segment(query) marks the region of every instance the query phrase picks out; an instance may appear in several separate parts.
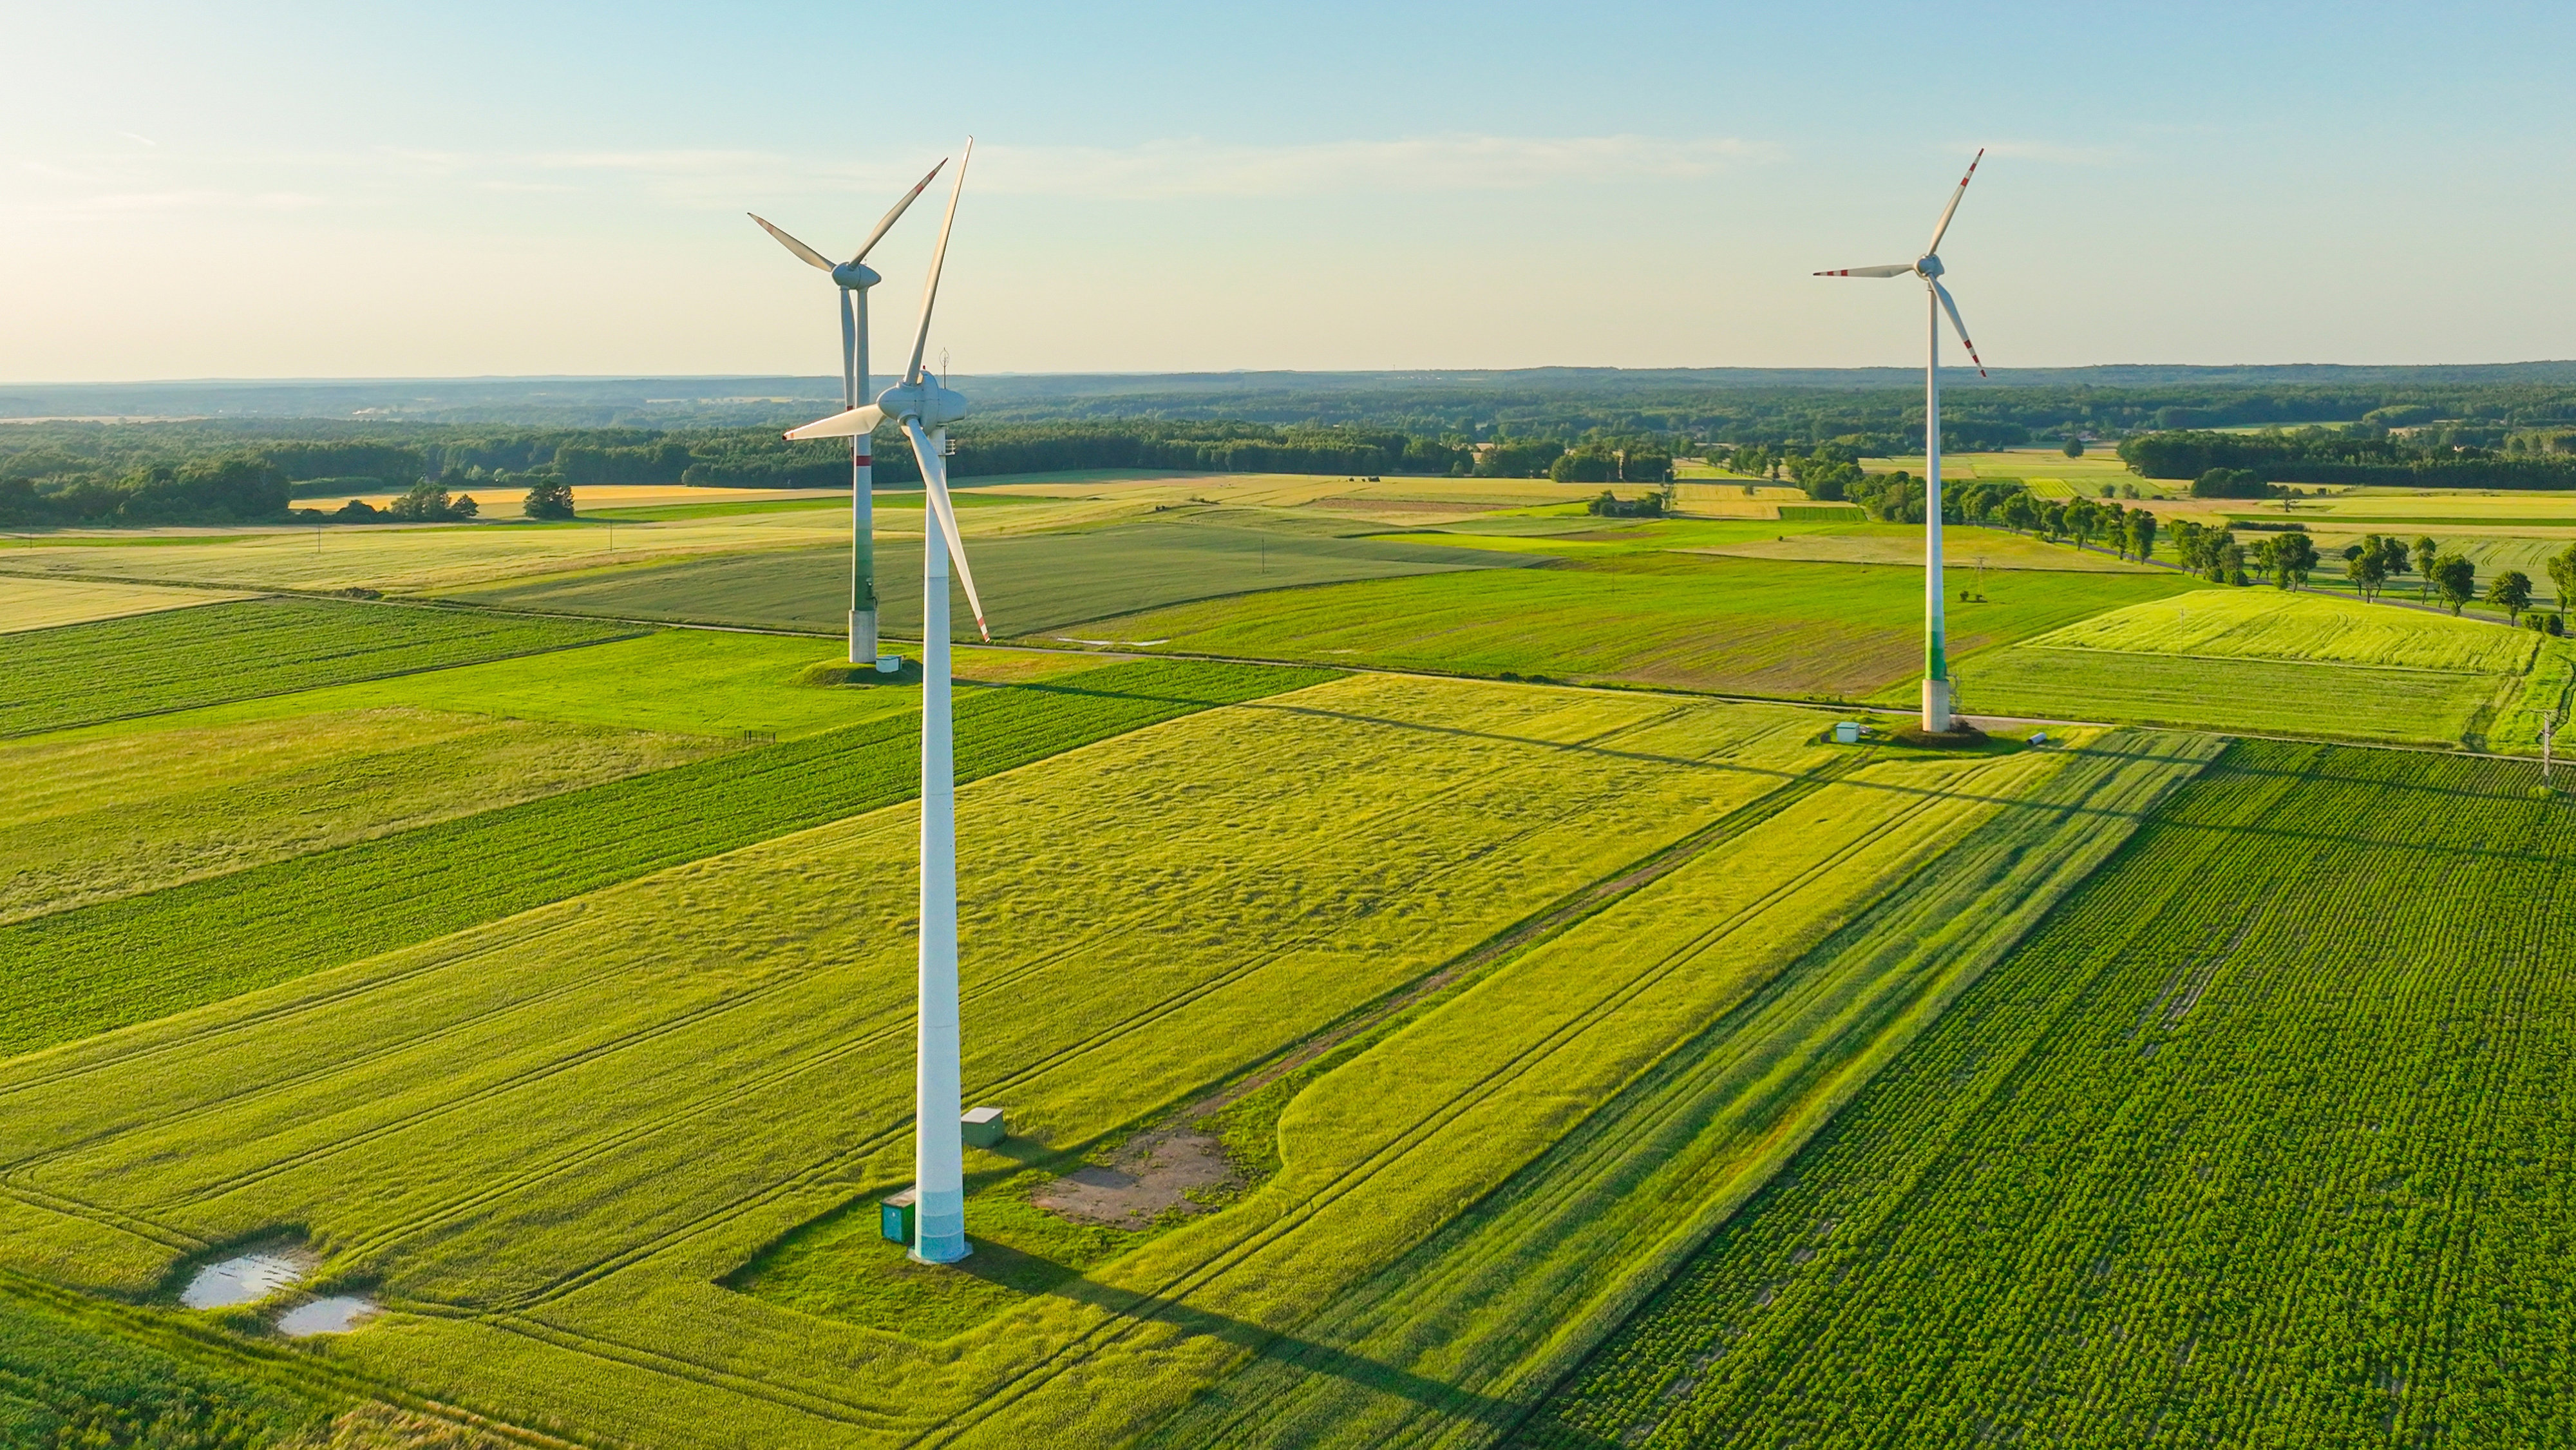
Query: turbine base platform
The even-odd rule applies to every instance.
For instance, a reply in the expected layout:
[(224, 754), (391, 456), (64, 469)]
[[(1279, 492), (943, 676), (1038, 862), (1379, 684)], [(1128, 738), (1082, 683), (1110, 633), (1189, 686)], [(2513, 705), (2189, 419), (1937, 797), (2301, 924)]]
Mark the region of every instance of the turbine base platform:
[(1921, 727), (1926, 733), (1939, 734), (1950, 732), (1953, 724), (1951, 686), (1948, 680), (1925, 678), (1922, 687)]

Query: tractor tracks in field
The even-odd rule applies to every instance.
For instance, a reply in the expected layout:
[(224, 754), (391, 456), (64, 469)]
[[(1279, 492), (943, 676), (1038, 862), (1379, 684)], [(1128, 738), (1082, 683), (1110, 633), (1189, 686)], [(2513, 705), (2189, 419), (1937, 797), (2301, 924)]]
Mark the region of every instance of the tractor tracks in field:
[[(1607, 1020), (1718, 940), (1838, 869), (1877, 842), (1882, 832), (1870, 831), (1855, 836), (1664, 954), (1659, 962), (1551, 1028), (1543, 1037), (1428, 1108), (1414, 1124), (1333, 1175), (1293, 1208), (1229, 1248), (1156, 1284), (1105, 1291), (1100, 1301), (1108, 1316), (1050, 1352), (1036, 1365), (971, 1408), (921, 1432), (909, 1444), (944, 1445), (1122, 1341), (1175, 1322), (1189, 1335), (1191, 1321), (1205, 1317), (1188, 1307), (1186, 1298), (1249, 1261), (1438, 1137), (1447, 1126), (1544, 1063), (1565, 1045)], [(1737, 812), (1734, 831), (1709, 835), (1696, 850), (1656, 872), (1653, 858), (1593, 888), (1602, 892), (1589, 911), (1580, 906), (1585, 893), (1539, 916), (1563, 930), (1629, 893), (1602, 889), (1635, 876), (1655, 879), (1857, 769), (1877, 752), (1866, 752), (1821, 781), (1815, 772)], [(1550, 939), (1555, 932), (1532, 930), (1515, 948), (1486, 957), (1485, 966)], [(1459, 1211), (1472, 1208), (1508, 1184), (1509, 1176)], [(1774, 809), (1753, 814), (1767, 802)]]

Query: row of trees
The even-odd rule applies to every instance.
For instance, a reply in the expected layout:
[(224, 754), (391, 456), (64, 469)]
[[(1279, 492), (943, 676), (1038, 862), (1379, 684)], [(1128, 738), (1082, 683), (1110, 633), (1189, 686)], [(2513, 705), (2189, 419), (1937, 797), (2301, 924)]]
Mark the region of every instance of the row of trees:
[(2262, 497), (2269, 486), (2283, 483), (2556, 489), (2576, 488), (2576, 455), (2528, 448), (2517, 450), (2452, 441), (2451, 435), (2424, 436), (2367, 424), (2247, 433), (2184, 430), (2144, 433), (2122, 440), (2117, 452), (2132, 470), (2148, 478), (2192, 479), (2196, 496)]

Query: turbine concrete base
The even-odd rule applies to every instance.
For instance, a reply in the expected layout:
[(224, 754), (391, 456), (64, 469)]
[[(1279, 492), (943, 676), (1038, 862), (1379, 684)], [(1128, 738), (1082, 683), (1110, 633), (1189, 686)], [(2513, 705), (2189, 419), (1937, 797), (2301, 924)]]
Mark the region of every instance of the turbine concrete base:
[(925, 1253), (919, 1246), (907, 1251), (907, 1257), (914, 1262), (929, 1264), (944, 1264), (957, 1262), (973, 1253), (973, 1244), (961, 1236), (955, 1240), (955, 1251), (947, 1257), (934, 1257), (943, 1247), (936, 1244), (930, 1245), (931, 1253)]
[(1951, 692), (1950, 681), (1926, 678), (1922, 687), (1922, 730), (1931, 733), (1945, 733), (1952, 728)]
[(848, 616), (848, 662), (854, 665), (873, 664), (878, 658), (877, 619), (876, 612), (872, 611), (851, 611)]

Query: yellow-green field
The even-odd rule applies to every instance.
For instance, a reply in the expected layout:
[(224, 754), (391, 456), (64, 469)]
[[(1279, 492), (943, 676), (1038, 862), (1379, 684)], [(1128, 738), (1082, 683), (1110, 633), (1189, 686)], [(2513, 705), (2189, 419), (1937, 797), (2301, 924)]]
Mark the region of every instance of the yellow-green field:
[(0, 743), (0, 773), (18, 783), (0, 802), (0, 922), (233, 870), (693, 759), (724, 747), (704, 738), (384, 706), (315, 710), (225, 724), (162, 717), (152, 729), (86, 730)]
[(2389, 603), (2368, 605), (2337, 596), (2259, 588), (2208, 590), (2108, 611), (2026, 641), (2033, 648), (2106, 650), (2170, 655), (2291, 660), (2483, 674), (2520, 674), (2529, 668), (2541, 638), (2535, 633)]
[(64, 625), (183, 608), (249, 597), (238, 591), (190, 590), (131, 584), (0, 576), (0, 633), (32, 631)]
[[(1710, 1131), (1662, 1195), (1744, 1191), (1959, 983), (1975, 953), (1814, 954), (1812, 949), (2082, 759), (2108, 762), (2097, 784), (2026, 820), (1980, 881), (2028, 911), (2055, 889), (2037, 865), (2108, 849), (2104, 826), (2198, 763), (2188, 750), (1887, 760), (1809, 743), (1816, 717), (1776, 707), (1368, 677), (1172, 722), (980, 783), (960, 794), (969, 1096), (1009, 1106), (1022, 1157), (970, 1160), (985, 1177), (1116, 1137), (1456, 959), (1527, 913), (1790, 790), (1665, 883), (1490, 975), (1319, 1081), (1281, 1123), (1282, 1177), (1257, 1195), (937, 1347), (785, 1310), (714, 1282), (795, 1225), (901, 1179), (909, 1156), (909, 809), (860, 817), (0, 1068), (0, 1263), (101, 1289), (148, 1290), (176, 1255), (298, 1224), (329, 1257), (325, 1278), (370, 1284), (399, 1312), (321, 1352), (364, 1374), (512, 1419), (659, 1445), (892, 1443), (925, 1434), (991, 1444), (1093, 1443), (1177, 1409), (1253, 1347), (1246, 1337), (1365, 1307), (1373, 1275), (1517, 1173), (1627, 1083), (1804, 960), (1817, 972), (1693, 1079)], [(1560, 1244), (1545, 1282), (1606, 1295), (1626, 1277)], [(1531, 1246), (1479, 1230), (1451, 1263), (1492, 1276)], [(1517, 1384), (1547, 1357), (1508, 1333), (1488, 1347), (1495, 1372)], [(1602, 1172), (1662, 1159), (1636, 1144), (1595, 1162)]]

